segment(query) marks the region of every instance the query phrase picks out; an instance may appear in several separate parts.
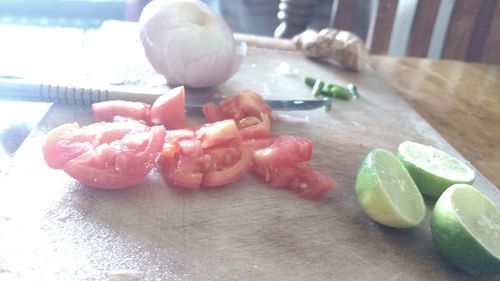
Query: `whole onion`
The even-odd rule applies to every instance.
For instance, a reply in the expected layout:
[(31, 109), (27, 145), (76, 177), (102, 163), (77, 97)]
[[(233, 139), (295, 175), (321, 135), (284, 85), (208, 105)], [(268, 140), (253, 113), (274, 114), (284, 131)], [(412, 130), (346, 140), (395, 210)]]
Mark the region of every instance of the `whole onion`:
[(238, 70), (245, 52), (245, 46), (238, 46), (229, 27), (224, 19), (212, 12), (208, 6), (198, 0), (154, 0), (144, 7), (139, 20), (141, 41), (147, 58), (155, 70), (166, 78), (168, 84), (172, 86), (183, 85), (191, 87), (209, 87), (217, 85), (226, 81)]

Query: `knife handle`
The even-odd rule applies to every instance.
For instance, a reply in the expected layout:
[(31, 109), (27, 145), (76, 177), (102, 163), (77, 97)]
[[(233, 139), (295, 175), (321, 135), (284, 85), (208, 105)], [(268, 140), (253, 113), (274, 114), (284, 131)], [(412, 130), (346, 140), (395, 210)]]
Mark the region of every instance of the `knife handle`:
[(21, 100), (27, 100), (68, 104), (79, 104), (86, 105), (101, 101), (112, 100), (125, 100), (151, 103), (162, 94), (163, 89), (155, 89), (133, 86), (116, 86), (96, 87), (90, 87), (68, 86), (60, 84), (41, 83), (31, 82), (20, 79), (0, 79), (0, 97)]

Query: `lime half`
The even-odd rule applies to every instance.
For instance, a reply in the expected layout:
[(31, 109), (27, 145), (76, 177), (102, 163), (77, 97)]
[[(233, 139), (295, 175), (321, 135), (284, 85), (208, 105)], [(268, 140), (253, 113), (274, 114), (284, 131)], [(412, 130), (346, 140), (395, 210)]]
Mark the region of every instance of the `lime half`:
[(425, 214), (425, 207), (423, 199), (417, 187), (408, 172), (397, 158), (390, 152), (383, 149), (373, 149), (366, 157), (362, 163), (357, 175), (356, 182), (356, 193), (360, 204), (366, 214), (371, 218), (379, 223), (389, 226), (399, 228), (407, 228), (417, 226), (422, 220)]
[(410, 173), (417, 186), (422, 193), (437, 199), (449, 186), (459, 183), (472, 183), (475, 177), (474, 171), (459, 160), (448, 154), (436, 148), (408, 141), (405, 141), (399, 145), (397, 156)]
[(493, 275), (500, 274), (500, 210), (493, 202), (472, 186), (465, 184), (456, 184), (447, 189), (439, 199), (434, 207), (431, 219), (431, 230), (434, 243), (439, 249), (445, 257), (449, 259), (454, 265), (473, 275)]

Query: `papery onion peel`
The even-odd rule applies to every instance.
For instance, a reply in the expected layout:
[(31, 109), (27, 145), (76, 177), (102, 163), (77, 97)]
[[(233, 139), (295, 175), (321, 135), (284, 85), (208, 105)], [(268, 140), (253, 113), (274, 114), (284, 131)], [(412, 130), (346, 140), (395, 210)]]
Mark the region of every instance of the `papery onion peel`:
[(239, 68), (246, 51), (246, 45), (237, 45), (232, 32), (225, 20), (213, 12), (207, 5), (197, 0), (154, 0), (144, 8), (139, 21), (140, 29), (140, 36), (147, 58), (155, 70), (166, 78), (168, 84), (172, 86), (183, 85), (198, 88), (215, 86), (228, 80)]

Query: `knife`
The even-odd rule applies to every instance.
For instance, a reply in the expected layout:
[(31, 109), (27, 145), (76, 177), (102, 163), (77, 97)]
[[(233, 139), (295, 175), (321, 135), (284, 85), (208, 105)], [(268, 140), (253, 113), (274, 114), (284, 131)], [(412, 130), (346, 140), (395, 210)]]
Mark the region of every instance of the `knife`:
[[(56, 83), (47, 83), (31, 82), (22, 78), (12, 77), (4, 77), (0, 79), (0, 98), (6, 99), (50, 102), (66, 104), (90, 104), (102, 101), (111, 100), (123, 100), (143, 102), (151, 104), (161, 95), (165, 92), (166, 88), (150, 88), (142, 86), (122, 86), (108, 85), (105, 87), (93, 87), (74, 85), (64, 85)], [(305, 110), (311, 110), (319, 108), (326, 105), (329, 101), (325, 99), (321, 100), (306, 99), (284, 100), (275, 100), (271, 99), (265, 101), (273, 110), (282, 111)], [(186, 108), (201, 108), (205, 104), (209, 102), (217, 103), (224, 99), (205, 93), (195, 93), (191, 94), (186, 94)]]

